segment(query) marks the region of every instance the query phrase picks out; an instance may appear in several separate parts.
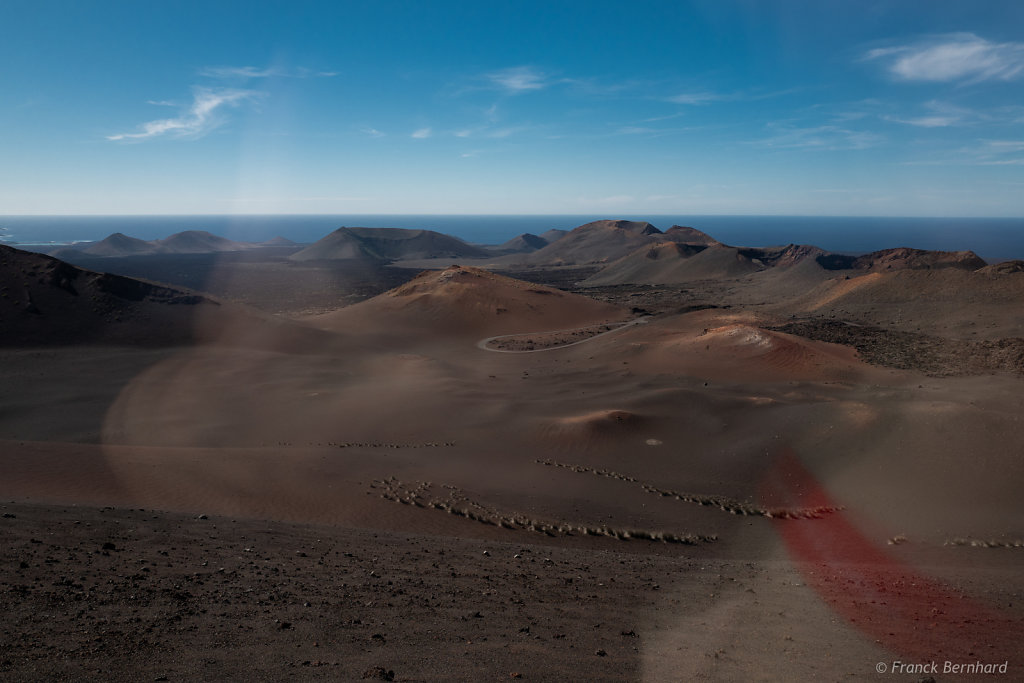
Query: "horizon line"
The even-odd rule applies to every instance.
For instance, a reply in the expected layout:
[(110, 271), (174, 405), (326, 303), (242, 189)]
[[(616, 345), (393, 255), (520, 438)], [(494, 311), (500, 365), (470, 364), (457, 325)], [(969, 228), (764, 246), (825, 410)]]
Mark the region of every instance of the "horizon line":
[[(167, 217), (294, 217), (298, 216), (319, 217), (346, 216), (422, 217), (426, 216), (445, 217), (586, 217), (610, 214), (585, 213), (400, 213), (233, 213), (208, 213), (10, 213), (0, 214), (0, 218), (59, 218), (94, 217), (98, 218)], [(692, 213), (677, 212), (667, 213), (625, 214), (653, 217), (719, 217), (782, 218), (871, 218), (988, 219), (1024, 220), (1024, 215), (979, 215), (975, 214), (939, 215), (909, 214), (810, 214), (788, 213)], [(599, 220), (631, 220), (626, 218), (605, 218)]]

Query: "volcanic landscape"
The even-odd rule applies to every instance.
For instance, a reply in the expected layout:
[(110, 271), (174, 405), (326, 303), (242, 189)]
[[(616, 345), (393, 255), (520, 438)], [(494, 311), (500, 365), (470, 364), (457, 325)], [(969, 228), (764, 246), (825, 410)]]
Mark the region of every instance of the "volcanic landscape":
[(0, 678), (7, 680), (676, 680), (857, 680), (877, 677), (876, 665), (901, 662), (1007, 665), (1007, 680), (1024, 676), (1024, 501), (1024, 261), (986, 262), (971, 252), (935, 252), (900, 246), (868, 254), (836, 254), (809, 245), (731, 246), (691, 227), (609, 219), (486, 247), (427, 230), (343, 227), (313, 244), (236, 242), (198, 231), (149, 242), (121, 234), (43, 255), (0, 245), (0, 534)]

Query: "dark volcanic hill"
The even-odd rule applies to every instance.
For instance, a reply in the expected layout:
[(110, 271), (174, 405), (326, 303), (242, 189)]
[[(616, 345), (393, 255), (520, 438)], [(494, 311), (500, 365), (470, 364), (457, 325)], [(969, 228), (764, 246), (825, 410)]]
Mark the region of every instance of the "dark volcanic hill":
[(973, 271), (985, 267), (987, 263), (971, 251), (936, 251), (899, 247), (872, 252), (859, 256), (851, 256), (835, 254), (824, 254), (817, 259), (823, 267), (832, 270), (847, 269), (874, 272), (909, 269), (924, 270), (951, 268)]
[(0, 346), (63, 345), (98, 343), (169, 345), (189, 342), (195, 339), (195, 321), (198, 310), (219, 307), (218, 303), (203, 296), (124, 277), (85, 270), (51, 257), (0, 245)]
[(492, 253), (497, 254), (530, 253), (536, 251), (548, 245), (548, 241), (540, 237), (530, 233), (524, 233), (502, 244), (487, 249)]
[[(199, 254), (241, 251), (264, 245), (260, 245), (229, 240), (205, 231), (184, 231), (160, 240), (146, 241), (120, 233), (114, 233), (102, 240), (82, 247), (64, 247), (48, 252), (52, 257), (73, 259), (77, 255), (83, 255), (101, 257), (121, 257), (178, 254)], [(285, 240), (285, 245), (295, 244)], [(273, 246), (270, 242), (265, 246)]]
[(63, 346), (94, 344), (138, 346), (170, 346), (206, 342), (275, 350), (301, 350), (320, 346), (328, 341), (324, 334), (294, 323), (266, 316), (192, 292), (121, 276), (87, 270), (49, 256), (0, 245), (0, 347)]
[(166, 253), (176, 253), (180, 254), (195, 253), (207, 253), (236, 251), (251, 248), (251, 244), (229, 240), (205, 231), (192, 231), (177, 233), (165, 239), (154, 242), (164, 249)]
[(569, 231), (560, 229), (550, 229), (539, 235), (540, 238), (544, 240), (549, 244), (556, 242), (569, 233)]
[(103, 240), (94, 243), (83, 249), (79, 250), (80, 253), (97, 256), (110, 257), (117, 257), (166, 253), (167, 248), (154, 241), (146, 241), (119, 233), (114, 233)]
[(523, 258), (522, 263), (534, 265), (577, 265), (610, 262), (622, 257), (642, 247), (664, 241), (664, 233), (650, 223), (621, 220), (601, 220), (579, 226), (555, 242)]
[(485, 258), (491, 255), (488, 251), (468, 244), (456, 238), (433, 231), (392, 228), (357, 228), (342, 227), (302, 250), (289, 257), (296, 261), (348, 259), (386, 261), (406, 259), (451, 258)]
[(271, 247), (286, 247), (297, 246), (300, 244), (282, 236), (278, 236), (268, 240), (258, 243), (258, 246)]

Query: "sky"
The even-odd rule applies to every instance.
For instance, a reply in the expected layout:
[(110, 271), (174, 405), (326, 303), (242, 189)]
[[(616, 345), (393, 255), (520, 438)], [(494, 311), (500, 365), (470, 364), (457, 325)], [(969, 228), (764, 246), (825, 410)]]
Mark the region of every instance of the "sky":
[(613, 216), (687, 214), (938, 216), (1024, 216), (1024, 2), (994, 0), (701, 2), (503, 1), (156, 2), (0, 0), (0, 214), (605, 214)]

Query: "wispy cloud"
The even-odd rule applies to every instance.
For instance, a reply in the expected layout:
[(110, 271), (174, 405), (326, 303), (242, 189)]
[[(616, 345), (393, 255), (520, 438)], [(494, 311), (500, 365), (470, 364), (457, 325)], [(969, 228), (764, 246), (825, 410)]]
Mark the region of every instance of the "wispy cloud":
[(716, 102), (757, 101), (779, 97), (796, 92), (800, 88), (790, 88), (766, 92), (754, 90), (733, 92), (720, 92), (702, 91), (686, 92), (664, 98), (665, 101), (677, 104), (693, 106), (705, 105)]
[(207, 67), (200, 69), (199, 74), (205, 77), (220, 79), (232, 79), (241, 80), (276, 77), (281, 78), (297, 78), (330, 77), (336, 76), (338, 72), (318, 71), (302, 67), (291, 68), (277, 67), (262, 68), (250, 66), (235, 67), (231, 66), (217, 66), (215, 67)]
[(950, 116), (933, 115), (927, 116), (903, 119), (896, 117), (884, 117), (889, 121), (911, 125), (919, 127), (930, 128), (946, 127), (956, 125), (961, 120), (956, 117)]
[(387, 135), (381, 131), (371, 127), (365, 127), (361, 129), (362, 133), (370, 137), (377, 138), (384, 137)]
[(543, 89), (551, 84), (549, 77), (544, 73), (532, 67), (526, 66), (519, 66), (505, 69), (487, 74), (486, 78), (495, 86), (512, 93), (518, 93)]
[(880, 118), (887, 121), (927, 128), (935, 128), (955, 126), (992, 125), (997, 125), (1006, 123), (1013, 120), (1008, 112), (993, 109), (982, 111), (959, 106), (941, 101), (933, 100), (923, 104), (923, 108), (928, 113), (917, 116), (901, 116), (886, 114), (881, 114)]
[(902, 165), (913, 166), (1024, 166), (1024, 140), (980, 139), (971, 145), (952, 150), (946, 150), (929, 159), (921, 159), (902, 162)]
[(428, 138), (432, 136), (432, 130), (429, 126), (415, 130), (410, 137), (417, 139), (424, 139)]
[(994, 165), (998, 166), (1013, 165), (1024, 165), (1024, 140), (981, 140), (979, 149), (974, 150), (976, 157), (976, 163), (980, 165)]
[(463, 128), (452, 131), (450, 134), (459, 138), (482, 138), (503, 139), (531, 129), (531, 126), (509, 126), (496, 128), (486, 125), (479, 126)]
[(205, 135), (225, 122), (222, 110), (261, 97), (262, 93), (250, 90), (230, 89), (213, 89), (197, 87), (193, 89), (193, 102), (178, 117), (155, 120), (142, 124), (137, 132), (116, 134), (107, 136), (108, 140), (116, 141), (129, 140), (143, 140), (165, 136), (196, 139)]
[(716, 101), (728, 99), (732, 97), (721, 94), (709, 92), (692, 92), (690, 93), (683, 93), (666, 98), (667, 101), (678, 104), (689, 105), (701, 105)]
[(979, 82), (993, 80), (1009, 81), (1024, 75), (1024, 43), (1015, 42), (993, 43), (972, 33), (955, 33), (932, 37), (911, 45), (874, 49), (864, 55), (865, 60), (878, 60), (886, 63), (890, 72), (899, 79), (908, 80), (948, 82), (953, 81)]
[(835, 125), (824, 125), (808, 127), (790, 127), (775, 124), (768, 127), (777, 131), (774, 136), (753, 142), (758, 145), (777, 148), (826, 151), (859, 150), (877, 146), (884, 141), (884, 137), (871, 131), (854, 130)]
[(618, 135), (630, 135), (652, 137), (660, 137), (668, 135), (672, 135), (694, 130), (699, 127), (675, 127), (661, 128), (646, 126), (634, 126), (622, 126), (614, 132)]

